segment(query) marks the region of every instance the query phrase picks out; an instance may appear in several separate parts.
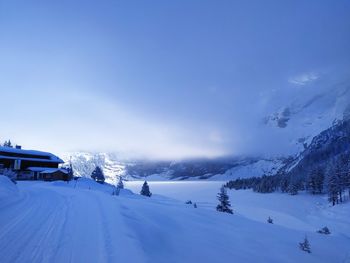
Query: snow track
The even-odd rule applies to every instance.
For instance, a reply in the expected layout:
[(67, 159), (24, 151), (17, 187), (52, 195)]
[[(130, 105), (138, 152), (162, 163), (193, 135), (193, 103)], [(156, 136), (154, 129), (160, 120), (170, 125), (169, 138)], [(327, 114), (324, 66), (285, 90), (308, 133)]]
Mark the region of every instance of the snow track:
[[(339, 222), (338, 232), (329, 236), (317, 234), (310, 224), (305, 227), (295, 223), (293, 227), (287, 227), (291, 220), (282, 208), (278, 208), (269, 202), (265, 202), (260, 194), (252, 195), (247, 192), (238, 192), (246, 197), (247, 205), (234, 208), (242, 211), (244, 215), (230, 215), (216, 212), (212, 207), (209, 199), (198, 200), (199, 208), (195, 209), (192, 205), (185, 205), (183, 201), (179, 201), (155, 194), (150, 198), (139, 196), (123, 190), (120, 196), (111, 196), (111, 187), (97, 184), (90, 180), (82, 181), (76, 186), (63, 183), (19, 182), (19, 194), (0, 200), (0, 263), (80, 262), (84, 263), (95, 262), (139, 262), (166, 263), (189, 262), (215, 262), (219, 259), (232, 260), (236, 262), (327, 262), (349, 262), (349, 254), (350, 236), (343, 217), (348, 217), (349, 207), (345, 206), (333, 215)], [(273, 225), (258, 221), (252, 212), (256, 201), (263, 208), (256, 211), (256, 217), (275, 211), (274, 218), (281, 225)], [(298, 245), (306, 233), (311, 243), (312, 253), (308, 254), (299, 250)], [(295, 219), (303, 222), (304, 218), (294, 214)], [(274, 198), (274, 195), (265, 195), (265, 198)], [(217, 182), (212, 189), (217, 189)]]

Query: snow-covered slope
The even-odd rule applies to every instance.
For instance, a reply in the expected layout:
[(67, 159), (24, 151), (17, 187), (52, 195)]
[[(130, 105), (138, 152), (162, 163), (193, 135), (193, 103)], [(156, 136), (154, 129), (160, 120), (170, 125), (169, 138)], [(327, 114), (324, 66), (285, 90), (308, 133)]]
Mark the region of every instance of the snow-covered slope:
[(106, 177), (106, 182), (115, 184), (117, 177), (121, 176), (125, 179), (130, 180), (138, 180), (146, 178), (148, 180), (203, 180), (207, 179), (212, 180), (225, 180), (234, 179), (239, 177), (244, 178), (254, 176), (261, 176), (265, 174), (273, 174), (279, 169), (285, 160), (282, 158), (270, 159), (253, 157), (220, 159), (208, 160), (192, 160), (171, 162), (171, 161), (132, 161), (119, 160), (115, 154), (101, 153), (76, 152), (67, 154), (63, 157), (67, 164), (71, 162), (76, 176), (85, 177), (89, 178), (93, 170), (96, 166), (100, 166), (103, 170)]
[(18, 190), (16, 185), (6, 176), (2, 175), (0, 175), (0, 202), (4, 199), (8, 198), (9, 197), (14, 196), (18, 194)]
[(282, 158), (278, 158), (274, 159), (256, 159), (253, 161), (247, 163), (243, 163), (232, 168), (228, 170), (223, 174), (217, 174), (210, 178), (212, 180), (231, 180), (239, 178), (260, 177), (263, 175), (272, 175), (276, 173), (284, 164), (285, 160)]
[(114, 154), (102, 153), (78, 152), (71, 152), (73, 153), (68, 153), (63, 156), (63, 158), (66, 164), (72, 163), (73, 170), (75, 176), (84, 177), (90, 178), (92, 172), (96, 166), (100, 166), (103, 170), (104, 174), (106, 178), (106, 182), (113, 184), (117, 182), (118, 177), (124, 174), (125, 168), (125, 163), (120, 162)]
[[(0, 203), (0, 247), (1, 263), (28, 262), (102, 262), (185, 262), (276, 262), (349, 262), (350, 234), (348, 220), (350, 212), (349, 204), (329, 208), (321, 197), (313, 198), (301, 196), (295, 197), (279, 194), (260, 195), (247, 191), (230, 191), (235, 215), (215, 212), (215, 195), (221, 182), (178, 182), (149, 184), (154, 194), (151, 198), (135, 195), (127, 191), (122, 191), (120, 196), (111, 196), (112, 187), (108, 185), (101, 185), (87, 179), (78, 182), (18, 182), (19, 194), (6, 197)], [(297, 245), (307, 235), (311, 245), (311, 254), (301, 251)], [(326, 224), (332, 230), (332, 235), (322, 235), (315, 232)], [(183, 203), (184, 198), (198, 201), (198, 208)], [(269, 224), (265, 221), (268, 215), (274, 218), (275, 224)], [(159, 195), (163, 191), (168, 197)], [(135, 185), (137, 191), (140, 185)], [(181, 201), (172, 199), (178, 197)]]
[(288, 135), (287, 137), (290, 141), (290, 152), (284, 154), (295, 154), (301, 152), (311, 141), (313, 137), (332, 126), (336, 120), (346, 119), (350, 117), (350, 84), (344, 82), (336, 85), (332, 85), (323, 90), (319, 91), (317, 87), (305, 87), (306, 91), (301, 91), (288, 103), (280, 108), (270, 115), (266, 117), (264, 121), (266, 125), (272, 129), (284, 129), (283, 133)]

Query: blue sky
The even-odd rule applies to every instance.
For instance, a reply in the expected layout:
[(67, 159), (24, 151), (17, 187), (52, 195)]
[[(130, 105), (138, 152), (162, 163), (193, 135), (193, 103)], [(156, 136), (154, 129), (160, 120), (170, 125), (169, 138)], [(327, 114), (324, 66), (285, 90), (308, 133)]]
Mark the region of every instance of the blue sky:
[(239, 154), (259, 143), (261, 119), (288, 101), (296, 92), (295, 87), (306, 86), (317, 81), (320, 85), (331, 79), (337, 79), (349, 72), (350, 58), (350, 1), (153, 1), (0, 1), (0, 87), (2, 100), (1, 139), (11, 138), (26, 147), (46, 149), (58, 152), (81, 150), (122, 152), (135, 156), (163, 158), (210, 157), (231, 154)]

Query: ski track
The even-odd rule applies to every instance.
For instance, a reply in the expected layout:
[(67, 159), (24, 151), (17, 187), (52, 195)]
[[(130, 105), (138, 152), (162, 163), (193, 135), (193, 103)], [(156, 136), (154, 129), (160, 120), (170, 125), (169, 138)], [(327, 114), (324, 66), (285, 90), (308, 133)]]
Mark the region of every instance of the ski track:
[[(301, 209), (299, 217), (289, 216), (281, 209), (257, 209), (258, 205), (254, 201), (265, 203), (264, 198), (274, 197), (274, 195), (265, 196), (259, 195), (257, 200), (248, 192), (235, 192), (236, 196), (241, 195), (250, 198), (250, 206), (245, 205), (237, 209), (244, 214), (227, 215), (219, 214), (212, 209), (212, 204), (204, 199), (197, 203), (201, 207), (197, 209), (180, 201), (155, 194), (151, 198), (125, 193), (119, 196), (111, 196), (108, 186), (102, 189), (101, 185), (91, 182), (96, 190), (92, 190), (82, 183), (77, 189), (71, 185), (60, 183), (44, 183), (32, 184), (20, 183), (18, 196), (0, 202), (0, 263), (32, 262), (37, 263), (74, 262), (93, 263), (118, 262), (123, 261), (135, 263), (152, 262), (216, 262), (219, 254), (228, 259), (239, 258), (238, 262), (251, 262), (252, 257), (259, 251), (264, 251), (265, 255), (261, 262), (332, 262), (334, 255), (338, 258), (333, 262), (349, 262), (349, 253), (347, 249), (349, 242), (349, 230), (346, 220), (349, 209), (345, 207), (328, 208), (324, 211)], [(315, 229), (301, 223), (305, 217), (303, 213), (308, 214), (311, 221), (316, 221), (315, 226), (324, 224), (328, 218), (338, 219), (333, 227), (339, 230), (327, 237), (315, 233)], [(306, 232), (310, 238), (313, 253), (308, 255), (299, 251), (297, 244)], [(271, 214), (281, 225), (270, 225), (246, 218), (260, 217), (265, 218)], [(232, 244), (250, 244), (250, 246), (232, 250)], [(255, 236), (264, 237), (264, 244)], [(287, 205), (288, 196), (275, 196), (284, 198)], [(322, 218), (316, 217), (318, 213), (325, 214)], [(283, 258), (287, 253), (292, 258)], [(326, 240), (335, 240), (334, 245), (328, 247), (333, 241)], [(280, 252), (275, 254), (275, 249)]]

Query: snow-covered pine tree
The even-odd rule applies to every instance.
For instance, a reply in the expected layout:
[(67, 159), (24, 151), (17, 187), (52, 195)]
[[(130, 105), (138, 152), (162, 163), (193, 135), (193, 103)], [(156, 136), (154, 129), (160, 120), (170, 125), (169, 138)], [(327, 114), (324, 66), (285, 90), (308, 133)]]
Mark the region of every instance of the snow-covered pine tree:
[(346, 182), (346, 186), (348, 189), (348, 197), (350, 200), (350, 164), (349, 167), (347, 170)]
[(150, 191), (149, 186), (147, 182), (148, 181), (145, 181), (140, 192), (140, 194), (146, 196), (151, 197), (152, 193)]
[(339, 185), (339, 201), (342, 202), (343, 202), (343, 195), (347, 187), (347, 183), (348, 177), (347, 171), (345, 170), (345, 166), (338, 166), (337, 170), (336, 171), (338, 177)]
[(338, 176), (339, 180), (341, 194), (340, 198), (341, 198), (340, 202), (342, 199), (343, 192), (344, 194), (347, 189), (348, 191), (348, 197), (350, 200), (350, 153), (344, 153), (340, 155), (338, 159), (338, 164), (340, 165), (341, 171), (338, 172)]
[(316, 168), (312, 170), (309, 175), (307, 185), (307, 189), (313, 194), (319, 194), (323, 193), (324, 176), (323, 172), (320, 168)]
[(315, 170), (312, 170), (309, 175), (308, 177), (307, 184), (307, 190), (313, 194), (316, 194), (316, 187), (315, 174)]
[(217, 205), (216, 210), (220, 212), (224, 212), (228, 213), (233, 214), (233, 210), (231, 209), (231, 205), (229, 200), (229, 196), (228, 195), (225, 187), (223, 185), (220, 189), (220, 191), (217, 196), (218, 199), (220, 203)]
[(282, 192), (288, 192), (290, 182), (290, 178), (287, 176), (285, 175), (287, 174), (283, 174), (283, 175), (280, 181), (280, 185), (279, 185)]
[(334, 173), (333, 173), (328, 176), (327, 188), (328, 198), (329, 202), (332, 202), (333, 206), (338, 203), (339, 199), (338, 198), (339, 188), (339, 184), (337, 175)]
[(322, 169), (317, 169), (317, 172), (315, 180), (315, 188), (316, 194), (322, 194), (324, 191), (324, 183), (325, 179), (324, 172)]
[(311, 253), (311, 249), (310, 244), (307, 238), (307, 236), (305, 236), (304, 241), (300, 243), (299, 244), (300, 249), (308, 253)]
[(319, 168), (315, 168), (310, 172), (307, 183), (307, 190), (313, 194), (320, 194), (323, 192), (323, 188), (324, 178), (323, 171)]
[(119, 189), (124, 189), (124, 185), (122, 179), (122, 178), (123, 177), (119, 176), (117, 187)]
[(93, 178), (96, 182), (100, 183), (104, 183), (105, 179), (102, 169), (98, 166), (96, 166), (96, 167), (92, 173), (91, 176), (92, 180)]

